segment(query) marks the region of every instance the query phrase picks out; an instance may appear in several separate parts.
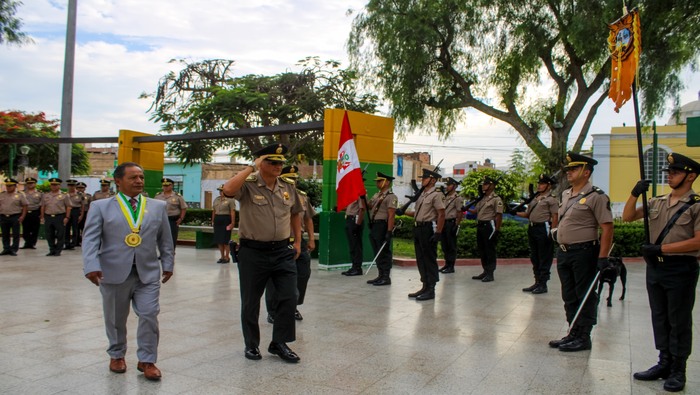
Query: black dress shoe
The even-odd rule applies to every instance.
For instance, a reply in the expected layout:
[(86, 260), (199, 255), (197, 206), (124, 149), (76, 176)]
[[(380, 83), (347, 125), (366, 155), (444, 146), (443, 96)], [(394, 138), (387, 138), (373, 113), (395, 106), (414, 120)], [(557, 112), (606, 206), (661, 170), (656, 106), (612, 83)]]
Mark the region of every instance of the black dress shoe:
[(381, 278), (373, 283), (374, 286), (381, 286), (390, 285), (391, 283), (391, 279), (388, 277), (383, 277), (385, 278)]
[(411, 298), (415, 298), (423, 293), (427, 291), (427, 288), (424, 284), (423, 287), (419, 290), (415, 292), (411, 293), (408, 294), (408, 297)]
[(493, 282), (494, 280), (494, 276), (492, 275), (486, 275), (480, 280), (483, 282)]
[(418, 301), (430, 300), (435, 298), (435, 294), (434, 290), (427, 290), (427, 291), (417, 296), (416, 299)]
[(0, 252), (0, 255), (9, 255), (10, 251), (8, 250), (2, 250), (4, 251)]
[(8, 255), (13, 256), (17, 256), (17, 254), (14, 250), (10, 250), (8, 253)]
[(683, 390), (685, 385), (686, 379), (685, 372), (674, 371), (671, 372), (669, 378), (665, 382), (663, 386), (664, 390), (671, 392), (679, 392)]
[(451, 273), (455, 273), (455, 271), (454, 267), (445, 267), (439, 271), (441, 271), (443, 273), (447, 274)]
[(272, 354), (277, 355), (284, 360), (288, 362), (295, 363), (301, 359), (284, 343), (279, 343), (271, 342), (269, 346), (268, 351)]
[(637, 372), (633, 374), (634, 379), (645, 381), (654, 381), (660, 379), (667, 379), (670, 374), (670, 365), (661, 365), (657, 364), (645, 371)]
[(53, 256), (60, 256), (61, 254), (61, 252), (59, 251), (55, 252), (54, 252)]
[(274, 317), (270, 314), (268, 312), (267, 318), (267, 322), (271, 324), (274, 324)]
[(548, 291), (547, 285), (545, 284), (541, 284), (531, 292), (533, 293), (531, 294), (540, 294), (547, 293)]
[(299, 321), (303, 320), (303, 317), (298, 310), (295, 310), (295, 312), (294, 316), (295, 320)]
[(50, 252), (45, 255), (47, 256), (53, 256), (56, 254), (54, 252)]
[(488, 275), (484, 272), (476, 276), (472, 276), (472, 279), (477, 280), (481, 280)]
[(379, 275), (375, 278), (370, 280), (367, 280), (367, 284), (374, 284), (375, 282), (380, 280), (381, 279), (381, 275)]
[(258, 360), (262, 359), (261, 353), (257, 347), (252, 348), (246, 347), (245, 350), (245, 357), (248, 359), (254, 360)]
[(340, 273), (347, 276), (359, 276), (363, 274), (362, 269), (352, 268), (345, 272)]
[(74, 247), (72, 246), (68, 246), (63, 249), (65, 250), (74, 250)]
[(20, 247), (20, 249), (32, 249), (33, 247), (27, 245), (23, 245), (25, 246)]
[(589, 336), (578, 336), (571, 341), (566, 343), (560, 344), (558, 348), (560, 351), (569, 352), (573, 352), (587, 350), (591, 350), (591, 341)]
[(523, 292), (531, 292), (539, 286), (539, 283), (535, 282), (534, 284), (528, 287), (522, 289)]

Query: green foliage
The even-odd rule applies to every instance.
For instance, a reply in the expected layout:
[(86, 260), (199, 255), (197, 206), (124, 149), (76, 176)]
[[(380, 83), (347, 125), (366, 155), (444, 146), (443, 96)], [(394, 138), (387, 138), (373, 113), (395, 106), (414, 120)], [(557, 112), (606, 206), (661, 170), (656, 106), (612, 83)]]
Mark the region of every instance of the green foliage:
[[(321, 62), (317, 57), (308, 57), (298, 64), (302, 69), (298, 72), (286, 72), (272, 76), (254, 75), (233, 77), (233, 60), (214, 59), (195, 63), (179, 60), (184, 67), (178, 74), (172, 72), (161, 78), (155, 93), (151, 94), (142, 93), (141, 98), (154, 99), (151, 108), (151, 120), (162, 124), (161, 131), (168, 133), (190, 133), (280, 125), (322, 120), (324, 108), (341, 108), (370, 113), (375, 112), (379, 100), (375, 95), (359, 92), (356, 87), (357, 73), (352, 70), (340, 68), (340, 63), (335, 61)], [(300, 154), (311, 160), (315, 159), (322, 160), (322, 132), (307, 132), (286, 135), (217, 139), (169, 143), (167, 149), (169, 154), (177, 157), (186, 164), (209, 161), (216, 149), (230, 149), (230, 156), (253, 157), (252, 152), (274, 141), (281, 141), (289, 147), (289, 155), (295, 157)]]
[(297, 183), (296, 185), (298, 189), (305, 192), (309, 198), (312, 207), (320, 207), (322, 200), (322, 183), (318, 182), (311, 179), (305, 179), (301, 177), (297, 179)]
[[(579, 152), (590, 128), (590, 122), (607, 96), (610, 68), (606, 25), (621, 17), (620, 0), (608, 0), (589, 2), (562, 0), (495, 1), (472, 0), (369, 0), (364, 11), (356, 16), (348, 42), (352, 65), (358, 67), (365, 83), (383, 93), (390, 102), (391, 113), (403, 133), (418, 128), (436, 130), (439, 138), (446, 139), (455, 129), (455, 125), (469, 116), (465, 108), (472, 108), (506, 123), (518, 132), (528, 146), (545, 165), (544, 172), (551, 173), (562, 166), (567, 149)], [(649, 120), (660, 114), (667, 99), (678, 94), (681, 87), (680, 71), (686, 66), (696, 67), (700, 48), (695, 42), (700, 35), (700, 9), (694, 2), (685, 0), (644, 0), (639, 2), (643, 34), (639, 84), (643, 89), (645, 118)], [(576, 122), (583, 118), (589, 120), (582, 125)], [(579, 134), (570, 140), (572, 131)]]
[[(47, 138), (59, 138), (59, 120), (48, 120), (43, 112), (35, 113), (28, 113), (20, 111), (0, 111), (0, 138), (42, 137)], [(58, 144), (26, 144), (30, 149), (28, 156), (28, 163), (30, 167), (36, 168), (41, 171), (58, 171)], [(71, 174), (76, 175), (82, 175), (89, 174), (90, 168), (88, 155), (83, 146), (79, 144), (73, 144), (71, 148)], [(0, 153), (0, 168), (5, 169), (9, 168), (10, 149), (2, 149)], [(19, 155), (16, 155), (14, 163), (15, 168), (13, 173), (17, 171)]]
[(495, 193), (500, 197), (505, 205), (509, 202), (520, 198), (520, 189), (521, 181), (517, 175), (510, 173), (506, 173), (499, 170), (491, 169), (481, 169), (470, 172), (463, 178), (461, 183), (462, 187), (460, 194), (470, 201), (477, 197), (483, 180), (487, 176), (498, 181), (496, 185)]
[[(188, 208), (186, 211), (185, 217), (182, 224), (197, 226), (212, 226), (211, 220), (212, 214), (212, 209), (196, 209)], [(236, 216), (236, 221), (238, 221), (238, 216)]]
[(22, 30), (21, 32), (22, 23), (20, 19), (16, 17), (17, 7), (22, 3), (14, 0), (0, 0), (0, 44), (6, 43), (9, 44), (21, 44), (31, 41)]

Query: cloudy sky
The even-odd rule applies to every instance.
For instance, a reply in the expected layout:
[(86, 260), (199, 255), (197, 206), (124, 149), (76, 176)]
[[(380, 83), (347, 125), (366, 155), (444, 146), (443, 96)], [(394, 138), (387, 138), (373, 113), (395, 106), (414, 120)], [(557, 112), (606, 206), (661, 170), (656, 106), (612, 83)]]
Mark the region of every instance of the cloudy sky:
[[(148, 107), (151, 101), (138, 98), (141, 93), (154, 91), (160, 77), (172, 70), (179, 71), (177, 64), (168, 64), (169, 59), (180, 58), (195, 61), (218, 58), (235, 60), (235, 75), (256, 74), (271, 75), (290, 70), (295, 72), (297, 61), (308, 56), (319, 56), (322, 60), (333, 59), (348, 65), (345, 45), (353, 17), (366, 4), (364, 0), (89, 0), (78, 0), (77, 39), (74, 100), (73, 137), (116, 136), (120, 128), (156, 133), (159, 127), (149, 121)], [(23, 29), (33, 38), (33, 43), (22, 46), (0, 46), (0, 110), (44, 111), (51, 118), (60, 119), (67, 0), (23, 0), (18, 13), (24, 24)], [(395, 150), (403, 152), (430, 151), (436, 159), (445, 158), (443, 167), (469, 160), (482, 161), (488, 157), (499, 166), (506, 166), (513, 148), (525, 148), (524, 141), (506, 125), (471, 111), (468, 124), (461, 126), (451, 139), (441, 143), (432, 137), (416, 134), (397, 144)], [(600, 111), (591, 133), (606, 133), (612, 126), (633, 125), (632, 105), (625, 105), (621, 114), (614, 114), (612, 102), (606, 101)], [(700, 74), (684, 73), (684, 81), (688, 87), (682, 97), (682, 104), (697, 99), (700, 88)]]

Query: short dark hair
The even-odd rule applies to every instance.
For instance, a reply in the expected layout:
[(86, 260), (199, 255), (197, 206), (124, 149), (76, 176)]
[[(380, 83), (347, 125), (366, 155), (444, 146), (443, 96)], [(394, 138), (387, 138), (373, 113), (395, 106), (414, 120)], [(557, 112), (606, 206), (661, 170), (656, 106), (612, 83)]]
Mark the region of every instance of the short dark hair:
[(125, 172), (126, 168), (131, 167), (139, 167), (142, 171), (143, 169), (138, 163), (132, 162), (125, 162), (120, 164), (114, 169), (113, 175), (114, 179), (121, 179), (125, 176)]

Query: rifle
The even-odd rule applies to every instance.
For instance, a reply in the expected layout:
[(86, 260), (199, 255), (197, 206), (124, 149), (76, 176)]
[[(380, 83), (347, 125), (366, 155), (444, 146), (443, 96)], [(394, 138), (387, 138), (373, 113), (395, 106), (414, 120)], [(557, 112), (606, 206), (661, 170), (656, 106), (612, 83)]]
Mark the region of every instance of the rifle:
[(532, 202), (540, 193), (541, 192), (536, 192), (535, 193), (533, 184), (529, 184), (529, 196), (525, 198), (523, 198), (522, 202), (517, 206), (512, 209), (508, 209), (507, 212), (512, 215), (514, 215), (518, 212), (526, 205)]
[[(396, 210), (396, 215), (403, 215), (410, 205), (416, 201), (417, 201), (420, 196), (425, 189), (425, 185), (422, 185), (421, 188), (418, 188), (416, 180), (412, 178), (411, 182), (411, 186), (413, 190), (414, 194), (412, 196), (406, 195), (404, 196), (409, 199), (406, 203)], [(440, 165), (444, 159), (441, 159), (438, 164), (433, 168), (434, 173), (440, 169)]]

